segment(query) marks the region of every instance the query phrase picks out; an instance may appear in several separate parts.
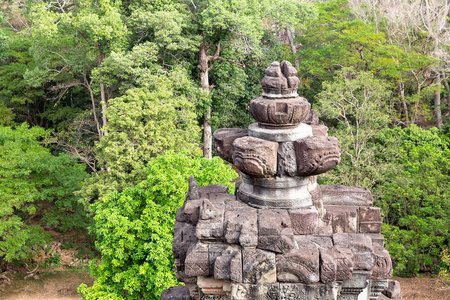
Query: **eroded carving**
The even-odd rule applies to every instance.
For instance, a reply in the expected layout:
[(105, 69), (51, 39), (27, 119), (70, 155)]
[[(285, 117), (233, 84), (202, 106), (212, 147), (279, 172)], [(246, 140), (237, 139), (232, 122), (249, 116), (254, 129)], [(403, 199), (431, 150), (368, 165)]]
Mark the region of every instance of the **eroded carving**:
[(243, 137), (236, 139), (233, 143), (233, 162), (238, 169), (247, 174), (255, 176), (266, 176), (275, 175), (277, 168), (277, 157), (278, 143), (268, 141), (253, 137)]
[(246, 283), (258, 284), (267, 283), (276, 283), (276, 264), (275, 253), (258, 249), (248, 248), (244, 248), (242, 252), (243, 262), (243, 282)]
[(217, 155), (223, 159), (227, 161), (232, 163), (232, 145), (235, 139), (242, 137), (247, 136), (247, 130), (242, 129), (238, 128), (223, 128), (216, 130), (213, 134), (213, 147)]
[(281, 255), (277, 255), (276, 259), (277, 277), (278, 281), (283, 282), (295, 282), (311, 284), (319, 281), (319, 249), (315, 246), (310, 244), (308, 245), (303, 245), (299, 246), (299, 249), (295, 249), (288, 253)]
[(333, 137), (319, 136), (313, 136), (307, 138), (301, 139), (294, 142), (297, 161), (297, 174), (301, 176), (306, 176), (317, 175), (328, 171), (335, 167), (340, 161), (340, 151), (337, 139)]
[(297, 97), (289, 99), (267, 99), (263, 97), (259, 97), (252, 100), (249, 105), (250, 112), (254, 119), (260, 124), (269, 127), (284, 127), (295, 126), (301, 123), (308, 115), (310, 108), (310, 103), (301, 97)]
[(262, 79), (261, 84), (264, 92), (263, 95), (264, 97), (273, 98), (284, 98), (293, 97), (297, 96), (297, 89), (300, 82), (296, 76), (297, 72), (295, 68), (288, 61), (284, 61), (280, 64), (279, 62), (274, 62), (267, 68), (265, 72), (266, 76)]

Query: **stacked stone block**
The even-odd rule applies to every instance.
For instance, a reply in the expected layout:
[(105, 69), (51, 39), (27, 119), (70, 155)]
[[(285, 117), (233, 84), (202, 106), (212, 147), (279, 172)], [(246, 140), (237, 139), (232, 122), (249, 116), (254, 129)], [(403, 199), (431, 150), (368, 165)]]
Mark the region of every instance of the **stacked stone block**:
[(185, 287), (172, 288), (162, 293), (162, 299), (214, 299), (229, 300), (276, 299), (340, 299), (376, 300), (388, 285), (388, 280), (392, 275), (392, 264), (388, 251), (383, 248), (384, 238), (380, 233), (381, 227), (380, 209), (372, 206), (373, 198), (368, 189), (335, 185), (317, 185), (317, 176), (335, 167), (341, 161), (337, 139), (328, 136), (326, 126), (318, 125), (317, 112), (311, 110), (307, 100), (297, 95), (298, 80), (295, 69), (287, 61), (272, 63), (262, 81), (263, 96), (250, 101), (250, 111), (258, 123), (250, 125), (247, 130), (232, 128), (220, 129), (214, 133), (214, 147), (217, 154), (237, 167), (241, 172), (242, 182), (237, 183), (235, 196), (228, 194), (226, 185), (198, 187), (193, 176), (189, 180), (189, 189), (183, 206), (178, 211), (174, 228), (173, 250), (178, 281), (185, 283)]

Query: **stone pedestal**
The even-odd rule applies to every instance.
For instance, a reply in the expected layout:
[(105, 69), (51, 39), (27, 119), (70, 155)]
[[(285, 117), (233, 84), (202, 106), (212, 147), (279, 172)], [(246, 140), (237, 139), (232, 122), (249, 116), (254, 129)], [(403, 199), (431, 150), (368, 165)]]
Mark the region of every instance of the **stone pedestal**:
[(257, 178), (241, 173), (242, 181), (237, 194), (239, 200), (254, 207), (260, 208), (264, 207), (269, 208), (273, 208), (294, 209), (312, 206), (312, 198), (307, 188), (308, 182), (308, 178), (304, 177), (279, 177)]

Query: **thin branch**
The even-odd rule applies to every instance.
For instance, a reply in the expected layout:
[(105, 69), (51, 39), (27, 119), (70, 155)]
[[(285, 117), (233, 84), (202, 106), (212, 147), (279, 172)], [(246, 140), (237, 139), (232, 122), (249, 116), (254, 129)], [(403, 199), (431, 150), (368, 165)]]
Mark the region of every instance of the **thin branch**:
[(245, 64), (237, 62), (237, 61), (232, 60), (224, 58), (219, 56), (217, 59), (229, 62), (230, 63), (238, 65), (245, 68)]

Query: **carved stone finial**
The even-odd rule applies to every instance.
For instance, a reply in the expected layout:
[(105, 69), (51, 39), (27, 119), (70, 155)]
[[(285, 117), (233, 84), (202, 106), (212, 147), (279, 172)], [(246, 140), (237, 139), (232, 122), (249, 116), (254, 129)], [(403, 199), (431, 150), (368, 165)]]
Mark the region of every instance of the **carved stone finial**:
[(298, 86), (300, 82), (296, 76), (297, 72), (290, 62), (286, 61), (282, 61), (281, 64), (278, 62), (273, 62), (265, 71), (266, 76), (262, 79), (261, 84), (264, 92), (262, 96), (269, 98), (289, 98), (298, 96), (297, 91)]

